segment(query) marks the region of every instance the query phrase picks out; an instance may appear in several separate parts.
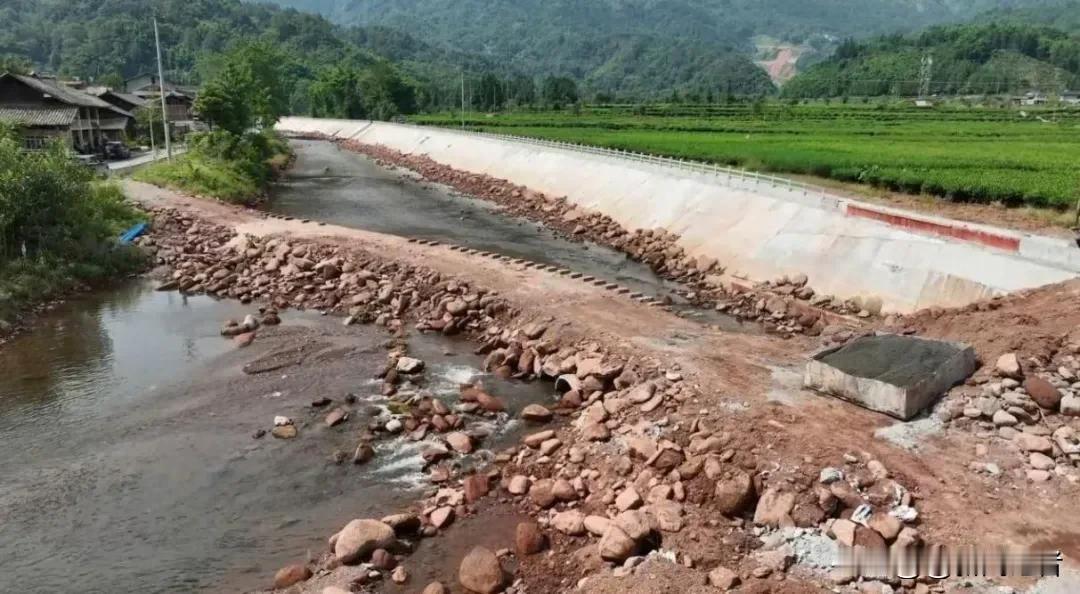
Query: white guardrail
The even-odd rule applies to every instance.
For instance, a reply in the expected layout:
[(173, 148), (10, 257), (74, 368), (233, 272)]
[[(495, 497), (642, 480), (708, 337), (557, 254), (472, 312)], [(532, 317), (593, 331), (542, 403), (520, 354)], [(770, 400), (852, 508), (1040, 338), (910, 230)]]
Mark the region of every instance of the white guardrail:
[(512, 141), (550, 148), (561, 149), (583, 154), (589, 154), (626, 159), (638, 162), (718, 177), (726, 177), (729, 187), (734, 179), (751, 182), (756, 186), (765, 183), (774, 188), (783, 188), (793, 192), (800, 192), (804, 195), (814, 195), (839, 201), (843, 199), (822, 187), (804, 183), (785, 178), (699, 161), (680, 159), (664, 156), (589, 145), (506, 134), (447, 128), (442, 129), (456, 133)]

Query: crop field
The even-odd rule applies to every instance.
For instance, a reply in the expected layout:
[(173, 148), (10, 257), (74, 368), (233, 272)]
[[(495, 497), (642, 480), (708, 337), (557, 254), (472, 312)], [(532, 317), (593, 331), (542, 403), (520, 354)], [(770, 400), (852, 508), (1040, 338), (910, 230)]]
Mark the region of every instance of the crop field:
[[(810, 175), (848, 182), (857, 182), (906, 193), (932, 195), (955, 201), (1072, 208), (1080, 197), (1080, 109), (961, 108), (955, 107), (929, 109), (867, 105), (793, 105), (772, 103), (698, 106), (589, 106), (577, 112), (521, 112), (495, 115), (466, 114), (466, 125), (472, 129), (565, 141), (724, 164), (759, 171)], [(460, 127), (460, 114), (416, 116), (415, 123)]]

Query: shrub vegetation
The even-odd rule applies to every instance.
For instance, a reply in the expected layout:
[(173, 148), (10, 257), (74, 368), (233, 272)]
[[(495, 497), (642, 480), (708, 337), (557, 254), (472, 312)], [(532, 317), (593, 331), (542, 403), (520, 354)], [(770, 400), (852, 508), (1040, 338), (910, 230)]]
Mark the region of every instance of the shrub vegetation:
[(11, 128), (0, 128), (0, 327), (9, 324), (18, 312), (33, 302), (47, 299), (82, 284), (99, 281), (136, 270), (143, 260), (136, 249), (116, 246), (116, 240), (120, 233), (140, 219), (140, 213), (125, 202), (122, 192), (115, 186), (96, 179), (92, 171), (74, 160), (63, 146), (55, 145), (43, 151), (28, 153), (22, 150), (19, 138)]

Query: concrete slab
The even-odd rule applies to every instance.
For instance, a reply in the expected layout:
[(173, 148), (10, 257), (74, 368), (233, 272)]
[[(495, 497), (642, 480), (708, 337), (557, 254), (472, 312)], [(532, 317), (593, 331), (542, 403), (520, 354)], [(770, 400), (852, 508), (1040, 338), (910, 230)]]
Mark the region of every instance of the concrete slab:
[(803, 383), (805, 387), (850, 401), (870, 409), (904, 420), (911, 419), (934, 402), (952, 386), (964, 381), (976, 368), (975, 350), (967, 344), (890, 334), (857, 338), (843, 346), (830, 348), (813, 355), (806, 367)]

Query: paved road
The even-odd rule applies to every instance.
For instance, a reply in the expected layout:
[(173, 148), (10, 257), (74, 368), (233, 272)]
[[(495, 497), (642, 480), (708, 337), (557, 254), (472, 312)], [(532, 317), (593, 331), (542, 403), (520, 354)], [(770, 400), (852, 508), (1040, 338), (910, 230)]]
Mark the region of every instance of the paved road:
[[(166, 155), (165, 150), (158, 150), (156, 156), (152, 151), (126, 160), (108, 162), (107, 166), (110, 173), (120, 173), (157, 160), (164, 159)], [(182, 147), (178, 147), (173, 150), (173, 156), (183, 154), (187, 150)]]

